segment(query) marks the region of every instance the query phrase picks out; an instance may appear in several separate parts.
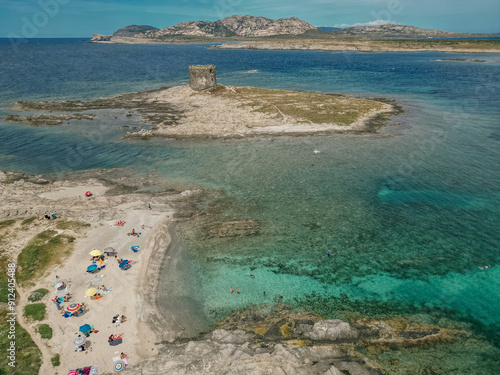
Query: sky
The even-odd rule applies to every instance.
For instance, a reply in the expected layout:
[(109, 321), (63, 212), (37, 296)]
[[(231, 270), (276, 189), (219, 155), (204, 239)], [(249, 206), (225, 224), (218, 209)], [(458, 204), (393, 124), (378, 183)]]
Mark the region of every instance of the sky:
[(286, 18), (295, 16), (315, 26), (341, 27), (390, 23), (457, 32), (490, 33), (500, 33), (500, 0), (299, 0), (87, 0), (0, 0), (0, 38), (52, 38), (83, 37), (90, 38), (94, 33), (111, 34), (120, 28), (133, 24), (154, 26), (160, 28), (174, 25), (181, 22), (202, 20), (213, 21), (233, 15), (241, 14), (274, 18)]

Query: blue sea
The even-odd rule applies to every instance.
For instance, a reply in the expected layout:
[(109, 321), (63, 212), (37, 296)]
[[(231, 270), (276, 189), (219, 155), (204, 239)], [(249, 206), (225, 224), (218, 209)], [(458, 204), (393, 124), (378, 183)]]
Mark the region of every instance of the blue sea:
[[(187, 188), (198, 187), (221, 192), (206, 205), (213, 214), (213, 223), (181, 223), (177, 230), (189, 254), (190, 297), (205, 320), (212, 323), (238, 309), (281, 301), (300, 311), (314, 311), (327, 318), (398, 317), (457, 328), (460, 339), (434, 346), (381, 353), (373, 358), (394, 374), (499, 374), (500, 338), (500, 54), (408, 53), (352, 53), (308, 51), (258, 51), (209, 49), (207, 45), (114, 45), (90, 44), (84, 39), (34, 39), (15, 47), (6, 39), (0, 41), (0, 116), (15, 113), (11, 103), (18, 101), (92, 99), (104, 96), (188, 83), (188, 64), (215, 64), (219, 84), (338, 93), (349, 96), (394, 99), (405, 111), (391, 118), (378, 134), (264, 138), (247, 141), (233, 140), (178, 141), (158, 139), (147, 141), (122, 140), (123, 125), (140, 126), (139, 120), (116, 112), (92, 121), (79, 120), (57, 127), (32, 127), (0, 121), (0, 169), (48, 175), (68, 171), (129, 167), (138, 174), (153, 168), (170, 184)], [(210, 239), (202, 234), (207, 225), (254, 218), (261, 223), (258, 235), (239, 238)], [(242, 289), (239, 295), (229, 293), (230, 287)], [(442, 372), (424, 372), (431, 367)], [(444, 59), (466, 59), (462, 61), (440, 61)]]

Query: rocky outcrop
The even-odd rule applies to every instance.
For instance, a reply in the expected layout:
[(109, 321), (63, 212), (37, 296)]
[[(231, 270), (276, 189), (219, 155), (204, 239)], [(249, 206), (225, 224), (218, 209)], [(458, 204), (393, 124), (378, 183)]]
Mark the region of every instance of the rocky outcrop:
[(260, 313), (258, 306), (243, 312), (235, 312), (219, 323), (218, 328), (211, 332), (204, 333), (190, 341), (166, 343), (159, 349), (160, 354), (130, 368), (134, 374), (149, 375), (162, 373), (179, 374), (286, 374), (307, 375), (311, 374), (332, 375), (381, 375), (387, 373), (384, 369), (361, 353), (379, 353), (387, 348), (410, 347), (420, 345), (426, 345), (453, 340), (451, 330), (435, 326), (412, 322), (402, 319), (396, 319), (383, 321), (362, 319), (351, 324), (337, 319), (325, 320), (315, 314), (293, 312), (278, 304), (272, 313)]
[(369, 35), (378, 34), (388, 36), (424, 36), (422, 37), (437, 35), (454, 35), (458, 33), (429, 29), (423, 29), (412, 26), (393, 24), (383, 24), (385, 25), (363, 26), (349, 27), (331, 32), (334, 34), (363, 35)]
[(97, 42), (110, 41), (112, 36), (111, 35), (93, 34), (93, 36), (91, 40), (91, 42)]
[(236, 15), (213, 22), (205, 21), (197, 21), (185, 22), (158, 30), (154, 31), (148, 31), (142, 34), (146, 38), (157, 38), (170, 35), (185, 35), (203, 37), (224, 37), (241, 36), (256, 37), (276, 35), (298, 35), (310, 30), (315, 30), (316, 28), (308, 23), (295, 17), (283, 19), (271, 19), (264, 17), (259, 17), (243, 15)]
[(203, 339), (186, 343), (166, 344), (161, 350), (162, 354), (147, 360), (138, 365), (130, 368), (134, 374), (147, 375), (166, 373), (178, 375), (183, 374), (195, 375), (200, 374), (245, 374), (249, 375), (272, 374), (284, 374), (307, 375), (313, 374), (336, 375), (346, 374), (340, 369), (349, 369), (350, 375), (381, 375), (386, 373), (366, 359), (353, 357), (347, 350), (332, 346), (301, 346), (269, 341), (261, 342), (255, 340), (255, 335), (250, 335), (240, 331), (231, 332), (223, 330), (216, 330)]
[(8, 115), (3, 118), (4, 120), (9, 122), (26, 123), (30, 124), (32, 126), (53, 126), (60, 125), (66, 123), (70, 120), (75, 119), (79, 119), (92, 120), (95, 116), (91, 114), (73, 114), (69, 115), (63, 114), (48, 114), (38, 113), (29, 116), (17, 115)]
[(142, 34), (148, 31), (153, 31), (160, 30), (157, 28), (152, 26), (146, 25), (130, 25), (116, 31), (113, 35), (113, 36), (128, 37), (132, 37), (136, 35), (137, 34)]

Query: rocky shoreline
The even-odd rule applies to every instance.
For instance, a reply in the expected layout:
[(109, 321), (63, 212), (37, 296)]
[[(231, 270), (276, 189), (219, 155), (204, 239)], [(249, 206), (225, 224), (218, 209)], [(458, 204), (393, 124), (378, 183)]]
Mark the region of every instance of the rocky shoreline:
[(13, 106), (23, 111), (44, 111), (31, 115), (9, 115), (3, 118), (7, 121), (28, 123), (33, 126), (50, 126), (62, 124), (74, 119), (85, 120), (98, 119), (99, 110), (119, 109), (128, 111), (126, 117), (136, 113), (141, 117), (145, 126), (138, 131), (125, 133), (125, 138), (136, 138), (145, 139), (153, 137), (176, 138), (231, 138), (265, 136), (346, 133), (367, 133), (375, 131), (382, 123), (381, 119), (391, 114), (400, 113), (401, 109), (396, 104), (377, 100), (348, 97), (310, 92), (302, 92), (219, 85), (215, 88), (199, 92), (193, 90), (187, 86), (179, 86), (135, 93), (130, 93), (86, 102), (82, 101), (56, 101), (18, 102)]
[[(262, 313), (256, 308), (251, 308), (243, 312), (235, 312), (219, 323), (215, 330), (203, 333), (192, 339), (160, 344), (159, 355), (146, 360), (133, 368), (136, 374), (151, 375), (168, 371), (174, 374), (261, 374), (266, 373), (307, 375), (312, 374), (337, 375), (347, 374), (356, 375), (377, 375), (388, 374), (387, 370), (358, 350), (380, 351), (429, 345), (453, 341), (460, 332), (432, 325), (418, 323), (402, 320), (376, 320), (360, 319), (352, 324), (337, 319), (325, 320), (315, 314), (294, 312), (281, 305), (276, 305), (272, 312)], [(397, 365), (398, 360), (394, 358), (392, 362)]]
[(416, 40), (407, 42), (395, 39), (378, 41), (354, 40), (319, 40), (309, 39), (299, 40), (292, 39), (288, 40), (262, 41), (253, 41), (234, 43), (226, 43), (210, 46), (214, 49), (238, 49), (261, 50), (304, 50), (321, 51), (344, 52), (362, 52), (366, 53), (383, 52), (426, 52), (431, 51), (457, 53), (500, 53), (500, 45), (493, 45), (486, 47), (474, 44), (473, 41), (467, 44), (463, 43), (458, 43), (455, 45), (441, 45), (433, 42)]

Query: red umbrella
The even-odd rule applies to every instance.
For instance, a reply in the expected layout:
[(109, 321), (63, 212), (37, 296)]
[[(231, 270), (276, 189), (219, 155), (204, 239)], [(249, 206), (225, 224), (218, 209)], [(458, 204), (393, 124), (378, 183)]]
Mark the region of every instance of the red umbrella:
[(66, 307), (66, 310), (69, 312), (74, 312), (78, 310), (79, 310), (80, 306), (80, 304), (78, 303), (73, 303)]
[(88, 191), (84, 194), (86, 195), (90, 195), (91, 193), (92, 192)]

